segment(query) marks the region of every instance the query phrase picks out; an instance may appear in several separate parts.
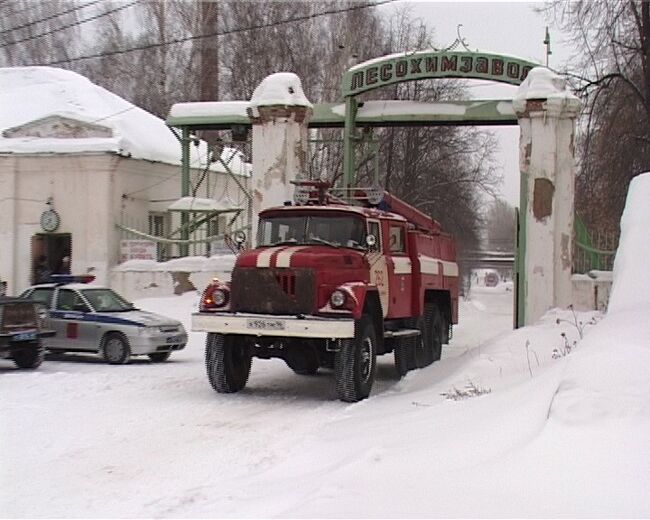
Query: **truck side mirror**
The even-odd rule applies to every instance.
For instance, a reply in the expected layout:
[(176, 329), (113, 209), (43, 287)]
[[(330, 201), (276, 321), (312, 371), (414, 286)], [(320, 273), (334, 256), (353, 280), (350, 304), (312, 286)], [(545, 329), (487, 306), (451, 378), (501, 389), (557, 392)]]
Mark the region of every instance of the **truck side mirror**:
[(242, 249), (243, 246), (246, 240), (246, 234), (242, 231), (240, 230), (235, 233), (234, 239), (238, 249)]
[(366, 245), (368, 249), (374, 249), (377, 243), (376, 237), (372, 234), (368, 234), (367, 236), (366, 234)]

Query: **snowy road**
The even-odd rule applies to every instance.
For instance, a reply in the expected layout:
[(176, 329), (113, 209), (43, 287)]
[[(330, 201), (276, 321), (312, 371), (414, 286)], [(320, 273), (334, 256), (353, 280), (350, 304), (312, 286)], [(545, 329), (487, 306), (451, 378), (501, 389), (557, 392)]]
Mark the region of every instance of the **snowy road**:
[[(546, 501), (563, 479), (543, 483), (555, 473), (542, 465), (532, 477), (528, 470), (536, 461), (530, 445), (543, 428), (564, 367), (563, 361), (551, 361), (552, 343), (558, 344), (559, 327), (549, 322), (536, 336), (554, 339), (524, 348), (525, 338), (511, 331), (512, 292), (477, 288), (461, 309), (461, 323), (442, 361), (399, 380), (393, 373), (392, 355), (380, 358), (377, 381), (370, 399), (350, 406), (336, 400), (331, 373), (310, 377), (295, 376), (282, 361), (254, 360), (249, 386), (237, 395), (219, 395), (210, 388), (203, 369), (203, 334), (191, 333), (188, 347), (160, 365), (137, 359), (127, 366), (110, 366), (93, 357), (78, 355), (51, 356), (36, 372), (17, 371), (7, 361), (0, 364), (0, 516), (37, 517), (158, 517), (386, 516), (523, 515), (532, 510), (549, 516), (566, 504)], [(141, 307), (187, 321), (198, 297), (191, 295), (137, 302)], [(447, 401), (440, 394), (469, 383), (494, 391), (489, 395), (463, 401)], [(573, 512), (573, 517), (584, 511), (629, 511), (620, 495)], [(638, 478), (638, 467), (627, 468), (637, 482), (626, 489), (633, 494), (648, 482)], [(606, 490), (610, 478), (593, 487), (595, 496)], [(529, 497), (528, 484), (542, 487), (543, 493)], [(527, 471), (518, 463), (517, 452), (526, 460)], [(553, 456), (562, 459), (564, 447)]]

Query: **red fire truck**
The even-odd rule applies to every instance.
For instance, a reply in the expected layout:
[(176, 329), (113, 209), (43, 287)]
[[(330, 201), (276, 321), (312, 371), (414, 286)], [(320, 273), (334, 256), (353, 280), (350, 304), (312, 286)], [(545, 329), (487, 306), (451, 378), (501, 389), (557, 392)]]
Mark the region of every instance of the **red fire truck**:
[(393, 353), (397, 372), (402, 375), (440, 359), (442, 344), (448, 342), (451, 324), (458, 321), (458, 273), (454, 240), (436, 221), (388, 193), (375, 205), (358, 193), (353, 203), (334, 198), (318, 183), (311, 183), (302, 203), (267, 209), (259, 214), (257, 248), (239, 253), (230, 282), (213, 281), (203, 292), (199, 312), (192, 314), (192, 330), (207, 332), (205, 355), (207, 374), (212, 387), (219, 393), (237, 392), (246, 386), (253, 358), (282, 358), (297, 374), (314, 374), (322, 367), (333, 369), (338, 397), (347, 403), (362, 400), (370, 394), (375, 375), (377, 355)]

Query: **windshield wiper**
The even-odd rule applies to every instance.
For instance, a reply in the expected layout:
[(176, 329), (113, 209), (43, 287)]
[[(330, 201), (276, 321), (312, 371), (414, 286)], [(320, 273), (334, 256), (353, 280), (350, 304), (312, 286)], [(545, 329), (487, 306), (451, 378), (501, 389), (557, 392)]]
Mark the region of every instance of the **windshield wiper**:
[(271, 247), (281, 245), (294, 245), (298, 244), (298, 241), (294, 238), (286, 240), (280, 241), (279, 241), (269, 244), (264, 244), (264, 246), (269, 247)]
[(342, 247), (338, 244), (333, 243), (321, 238), (317, 237), (310, 237), (309, 240), (315, 242), (337, 248), (338, 248)]

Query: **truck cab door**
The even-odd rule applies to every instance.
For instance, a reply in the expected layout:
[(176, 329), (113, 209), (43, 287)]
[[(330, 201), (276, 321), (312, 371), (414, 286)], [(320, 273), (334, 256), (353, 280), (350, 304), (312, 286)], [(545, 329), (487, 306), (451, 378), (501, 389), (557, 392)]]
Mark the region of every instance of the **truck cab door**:
[(385, 248), (388, 268), (389, 288), (390, 299), (388, 317), (393, 318), (407, 317), (412, 315), (412, 265), (408, 250), (406, 225), (402, 222), (386, 221), (388, 239)]
[(370, 283), (377, 287), (381, 304), (383, 317), (387, 317), (389, 305), (388, 269), (383, 247), (382, 231), (380, 221), (375, 219), (367, 219), (367, 233), (374, 236), (376, 240), (375, 245), (370, 248), (368, 255), (368, 260), (370, 268)]

